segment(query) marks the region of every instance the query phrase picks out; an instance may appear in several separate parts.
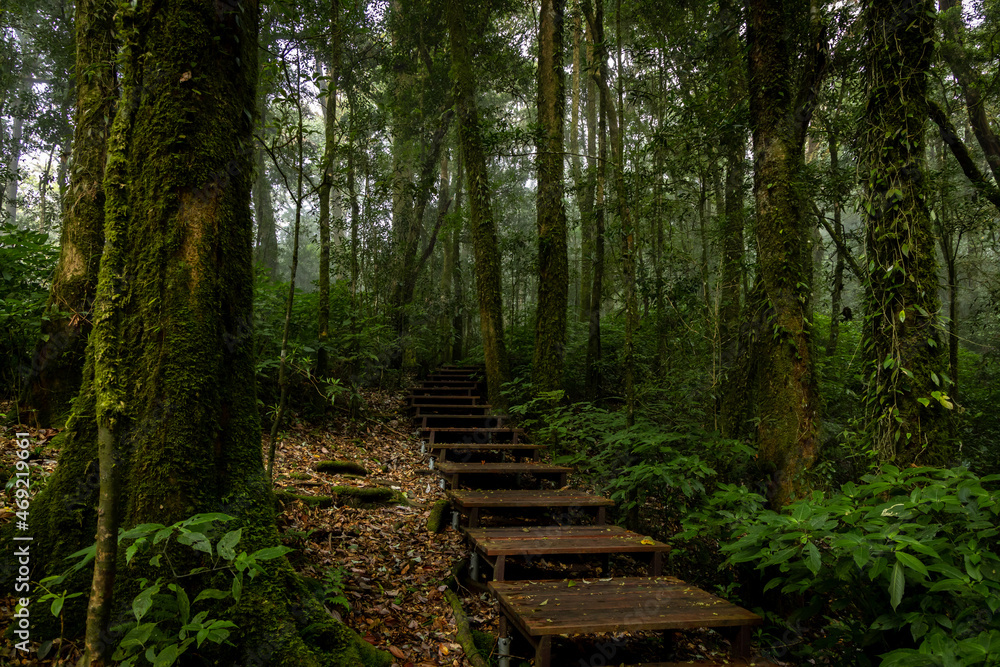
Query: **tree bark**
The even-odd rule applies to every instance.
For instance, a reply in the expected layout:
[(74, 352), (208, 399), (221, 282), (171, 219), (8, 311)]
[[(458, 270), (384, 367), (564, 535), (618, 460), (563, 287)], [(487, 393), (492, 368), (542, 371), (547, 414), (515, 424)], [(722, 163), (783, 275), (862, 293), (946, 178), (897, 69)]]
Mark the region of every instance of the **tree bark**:
[(331, 244), (330, 234), (331, 224), (331, 199), (335, 179), (334, 166), (338, 150), (337, 99), (341, 56), (340, 33), (339, 0), (331, 0), (329, 7), (331, 36), (328, 57), (329, 68), (324, 107), (324, 152), (321, 164), (321, 181), (319, 189), (319, 214), (318, 219), (320, 250), (319, 257), (317, 331), (318, 344), (316, 370), (317, 377), (324, 378), (328, 372), (329, 353), (326, 347), (329, 334), (330, 302)]
[[(108, 144), (105, 187), (106, 240), (95, 301), (95, 326), (87, 353), (93, 380), (82, 385), (56, 471), (32, 504), (33, 574), (62, 572), (66, 553), (92, 543), (96, 522), (89, 471), (94, 470), (95, 442), (111, 447), (123, 494), (114, 505), (125, 527), (150, 522), (169, 524), (201, 512), (224, 512), (235, 517), (244, 535), (239, 547), (248, 551), (278, 543), (270, 491), (261, 460), (260, 424), (256, 406), (252, 321), (252, 111), (256, 100), (258, 5), (251, 0), (237, 7), (202, 0), (185, 3), (141, 3), (133, 12), (125, 45), (122, 94)], [(230, 619), (238, 626), (225, 650), (202, 650), (206, 662), (265, 665), (386, 665), (391, 662), (330, 617), (281, 558), (248, 583)], [(160, 573), (134, 560), (126, 570), (119, 555), (111, 621), (129, 616), (139, 578)], [(99, 640), (108, 646), (122, 637), (106, 627)], [(209, 583), (185, 578), (193, 587)]]
[(466, 164), (470, 213), (476, 269), (476, 280), (489, 400), (495, 411), (504, 411), (507, 401), (501, 392), (501, 386), (509, 378), (509, 370), (502, 315), (501, 271), (495, 226), (490, 198), (487, 166), (475, 97), (475, 82), (467, 33), (464, 3), (454, 2), (449, 4), (448, 15), (456, 106), (464, 160)]
[(938, 374), (944, 372), (936, 325), (939, 302), (935, 242), (925, 198), (924, 166), (927, 77), (934, 47), (934, 15), (931, 0), (870, 0), (866, 3), (864, 24), (869, 45), (866, 68), (866, 132), (863, 138), (863, 172), (866, 176), (866, 242), (868, 258), (873, 267), (869, 277), (868, 344), (874, 369), (868, 385), (868, 406), (872, 420), (873, 447), (882, 461), (905, 465), (918, 461), (925, 464), (942, 464), (949, 460), (951, 449), (949, 440), (951, 403)]
[(29, 402), (36, 411), (36, 420), (40, 426), (56, 426), (67, 415), (71, 401), (80, 387), (87, 341), (92, 327), (92, 308), (104, 238), (104, 170), (108, 134), (115, 107), (115, 59), (118, 41), (113, 37), (115, 4), (107, 0), (81, 0), (76, 7), (77, 86), (76, 116), (70, 196), (61, 232), (60, 257), (53, 279), (46, 308), (49, 317), (42, 322), (42, 338), (36, 346), (26, 384)]
[[(603, 6), (598, 3), (595, 19), (591, 21), (588, 12), (588, 27), (590, 59), (592, 68), (596, 63), (598, 71), (593, 74), (589, 82), (590, 97), (596, 100), (588, 109), (588, 157), (588, 171), (593, 175), (595, 190), (594, 223), (594, 242), (591, 297), (589, 308), (588, 339), (585, 382), (587, 398), (592, 401), (597, 400), (602, 393), (600, 364), (602, 360), (601, 321), (605, 251), (605, 231), (606, 209), (605, 202), (607, 151), (607, 100), (604, 95), (598, 96), (596, 79), (603, 74), (606, 63), (603, 46)], [(595, 112), (598, 117), (595, 124), (593, 116)]]
[(804, 21), (803, 11), (793, 14), (784, 0), (750, 0), (748, 28), (750, 112), (754, 152), (754, 187), (761, 296), (766, 306), (763, 330), (758, 333), (756, 392), (758, 458), (770, 476), (767, 492), (772, 504), (779, 506), (802, 494), (806, 487), (801, 475), (815, 460), (819, 444), (819, 405), (809, 329), (812, 263), (811, 238), (805, 217), (804, 198), (795, 185), (803, 165), (803, 144), (810, 114), (803, 104), (811, 87), (806, 72), (795, 96), (788, 73), (792, 67), (792, 50), (796, 34), (792, 21)]
[(563, 150), (564, 107), (563, 32), (565, 0), (542, 0), (540, 16), (538, 70), (538, 119), (541, 126), (537, 149), (538, 188), (537, 193), (538, 269), (538, 293), (533, 364), (533, 383), (536, 391), (551, 391), (561, 389), (565, 348), (568, 295), (567, 223), (563, 200), (564, 163)]
[[(839, 336), (839, 325), (842, 309), (842, 296), (845, 266), (845, 255), (835, 243), (835, 263), (832, 294), (831, 299), (831, 316), (829, 337), (827, 351), (827, 356), (833, 356), (836, 352)], [(833, 210), (834, 216), (833, 226), (839, 238), (843, 239), (843, 230), (841, 206), (839, 187), (839, 143), (837, 134), (831, 130), (828, 139), (830, 158), (830, 169), (834, 184)]]

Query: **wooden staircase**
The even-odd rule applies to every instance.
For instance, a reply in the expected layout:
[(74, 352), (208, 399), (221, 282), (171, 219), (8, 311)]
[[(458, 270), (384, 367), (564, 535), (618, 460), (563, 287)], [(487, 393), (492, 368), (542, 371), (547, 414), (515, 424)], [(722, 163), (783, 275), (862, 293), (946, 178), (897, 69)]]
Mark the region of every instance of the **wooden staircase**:
[[(649, 630), (664, 631), (709, 627), (729, 633), (735, 658), (750, 656), (750, 628), (763, 622), (759, 616), (670, 576), (662, 576), (663, 556), (671, 547), (623, 528), (606, 525), (606, 509), (614, 505), (613, 500), (566, 487), (571, 468), (542, 463), (539, 458), (544, 446), (527, 443), (523, 430), (513, 427), (505, 415), (491, 415), (489, 404), (481, 400), (486, 387), (482, 370), (475, 367), (445, 366), (415, 387), (406, 400), (430, 455), (430, 465), (439, 471), (456, 515), (456, 526), (462, 529), (471, 545), (471, 574), (477, 578), (484, 564), (493, 575), (489, 587), (496, 597), (500, 618), (500, 667), (509, 667), (512, 627), (535, 649), (535, 667), (552, 666), (552, 638), (559, 635)], [(515, 561), (533, 564), (540, 558), (600, 559), (604, 569), (601, 578), (510, 581), (519, 571), (511, 567)], [(607, 577), (612, 554), (628, 554), (649, 560), (649, 577)], [(483, 527), (484, 514), (490, 515), (492, 523), (512, 524)]]

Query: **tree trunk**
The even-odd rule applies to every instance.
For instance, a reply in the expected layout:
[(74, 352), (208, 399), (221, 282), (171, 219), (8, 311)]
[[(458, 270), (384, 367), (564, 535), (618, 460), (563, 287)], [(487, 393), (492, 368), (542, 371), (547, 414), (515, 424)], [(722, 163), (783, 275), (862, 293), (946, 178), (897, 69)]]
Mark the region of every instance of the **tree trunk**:
[[(603, 96), (598, 97), (596, 78), (602, 75), (606, 61), (603, 44), (603, 5), (597, 5), (595, 22), (588, 21), (589, 25), (591, 64), (598, 63), (598, 70), (589, 82), (590, 97), (597, 102), (588, 107), (588, 170), (593, 176), (595, 188), (594, 224), (593, 279), (589, 309), (588, 342), (586, 361), (586, 395), (590, 401), (598, 400), (602, 392), (600, 364), (602, 360), (601, 327), (601, 309), (603, 297), (603, 283), (605, 252), (605, 227), (606, 213), (605, 198), (607, 151), (607, 99)], [(591, 116), (596, 112), (598, 116), (597, 123)]]
[[(273, 280), (277, 279), (278, 261), (278, 253), (275, 214), (271, 194), (271, 185), (267, 176), (266, 165), (267, 155), (263, 146), (259, 146), (255, 151), (255, 176), (253, 184), (253, 200), (257, 226), (254, 261), (264, 268), (269, 278)], [(266, 139), (266, 121), (267, 105), (265, 96), (259, 95), (258, 108), (259, 117), (258, 126), (262, 141)]]
[(475, 259), (477, 288), (489, 400), (495, 411), (503, 411), (506, 407), (506, 399), (501, 393), (501, 385), (508, 380), (509, 370), (503, 325), (501, 287), (501, 271), (495, 224), (491, 205), (486, 160), (476, 103), (475, 80), (468, 43), (464, 3), (451, 2), (448, 11), (448, 21), (451, 43), (455, 96), (463, 154), (468, 174), (468, 192)]
[(754, 187), (760, 280), (766, 313), (763, 330), (758, 333), (759, 346), (756, 385), (758, 458), (771, 476), (767, 492), (773, 505), (780, 505), (803, 493), (802, 473), (811, 466), (817, 454), (819, 435), (818, 397), (808, 325), (811, 288), (811, 236), (805, 220), (803, 198), (796, 185), (803, 162), (803, 144), (809, 116), (800, 114), (788, 73), (791, 68), (795, 34), (792, 22), (806, 17), (787, 14), (784, 0), (749, 0), (749, 73), (750, 113), (754, 151)]
[(538, 70), (538, 119), (541, 126), (538, 153), (537, 225), (538, 229), (538, 288), (533, 366), (533, 383), (536, 391), (561, 390), (565, 349), (568, 291), (567, 223), (563, 200), (563, 131), (565, 102), (563, 60), (563, 32), (565, 0), (542, 0), (540, 16)]
[[(839, 336), (839, 325), (842, 309), (842, 296), (844, 275), (846, 263), (844, 255), (837, 245), (835, 252), (836, 255), (831, 303), (831, 315), (829, 339), (827, 351), (827, 356), (833, 356), (836, 352)], [(844, 238), (839, 185), (839, 144), (837, 134), (831, 131), (829, 135), (830, 168), (834, 183), (833, 211), (834, 215), (834, 229), (839, 237)]]
[(746, 165), (746, 134), (741, 101), (746, 94), (746, 72), (739, 35), (739, 15), (732, 0), (723, 0), (720, 4), (720, 24), (727, 30), (722, 49), (726, 61), (725, 82), (730, 95), (727, 102), (729, 116), (722, 130), (721, 143), (726, 167), (724, 213), (722, 217), (720, 272), (719, 333), (720, 359), (723, 374), (732, 366), (736, 355), (741, 303), (741, 275), (743, 271), (744, 237), (745, 217), (744, 212)]
[(868, 388), (869, 409), (873, 419), (873, 446), (881, 460), (904, 466), (914, 462), (942, 464), (949, 460), (951, 449), (949, 441), (951, 403), (938, 373), (944, 371), (936, 324), (939, 301), (935, 243), (925, 197), (924, 165), (927, 77), (934, 48), (934, 15), (931, 0), (868, 0), (865, 10), (865, 25), (869, 44), (866, 87), (867, 96), (862, 175), (866, 173), (866, 240), (868, 259), (873, 265), (870, 275), (868, 338), (873, 371)]
[(36, 411), (36, 421), (41, 426), (60, 426), (81, 383), (87, 339), (92, 327), (92, 308), (104, 238), (104, 191), (103, 184), (107, 137), (114, 112), (115, 71), (113, 66), (118, 42), (112, 38), (116, 5), (108, 0), (81, 0), (76, 6), (77, 88), (77, 106), (70, 194), (61, 232), (60, 257), (52, 282), (47, 305), (48, 318), (42, 321), (42, 338), (36, 346), (26, 384), (28, 401)]
[(324, 107), (324, 152), (321, 164), (321, 181), (319, 189), (319, 215), (318, 219), (320, 250), (319, 255), (317, 333), (318, 344), (316, 370), (317, 377), (322, 378), (328, 374), (329, 354), (326, 346), (329, 335), (330, 302), (331, 244), (330, 234), (331, 222), (331, 197), (335, 178), (334, 167), (338, 150), (337, 103), (340, 63), (339, 0), (332, 0), (329, 4), (331, 37), (328, 56), (329, 68)]
[[(123, 494), (114, 505), (124, 527), (150, 522), (169, 524), (201, 512), (224, 512), (235, 517), (244, 537), (238, 548), (250, 551), (278, 543), (271, 493), (262, 467), (260, 429), (254, 386), (251, 244), (252, 114), (257, 76), (257, 3), (224, 6), (206, 1), (139, 5), (126, 36), (122, 95), (109, 140), (106, 170), (106, 240), (95, 301), (95, 325), (87, 355), (94, 381), (82, 384), (57, 469), (32, 505), (32, 565), (36, 575), (64, 570), (64, 555), (92, 543), (95, 527), (93, 470), (96, 441), (110, 447)], [(248, 583), (230, 618), (237, 626), (229, 646), (214, 653), (201, 647), (206, 662), (265, 665), (387, 665), (392, 659), (374, 650), (329, 616), (281, 558)], [(127, 569), (120, 554), (110, 626), (128, 618), (139, 578), (162, 573), (134, 560)], [(109, 645), (121, 637), (105, 627), (100, 644)], [(209, 582), (197, 577), (182, 580), (200, 589)]]

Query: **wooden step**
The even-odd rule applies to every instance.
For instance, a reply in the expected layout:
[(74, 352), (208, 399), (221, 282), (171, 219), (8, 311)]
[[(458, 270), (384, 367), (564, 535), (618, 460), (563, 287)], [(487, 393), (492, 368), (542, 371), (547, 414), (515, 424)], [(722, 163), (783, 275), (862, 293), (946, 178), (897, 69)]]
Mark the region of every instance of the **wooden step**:
[(540, 479), (553, 479), (559, 487), (565, 486), (572, 468), (547, 464), (529, 462), (475, 463), (458, 463), (445, 461), (436, 467), (452, 488), (458, 488), (462, 482), (471, 477), (507, 475), (517, 475), (530, 474)]
[(492, 406), (488, 404), (448, 404), (444, 403), (440, 404), (414, 403), (409, 406), (414, 412), (414, 417), (419, 418), (429, 414), (475, 414), (484, 415), (488, 414)]
[(430, 444), (444, 443), (451, 444), (457, 444), (462, 443), (466, 444), (505, 443), (519, 443), (524, 433), (523, 429), (507, 427), (484, 428), (468, 427), (435, 427), (420, 429), (420, 437)]
[(569, 516), (580, 510), (595, 510), (597, 525), (605, 524), (606, 518), (606, 508), (614, 506), (614, 501), (604, 497), (573, 489), (560, 489), (556, 490), (451, 490), (447, 494), (454, 508), (467, 518), (470, 529), (478, 527), (483, 510), (501, 511), (505, 510), (518, 511), (560, 508)]
[(763, 622), (760, 616), (673, 577), (625, 577), (606, 580), (515, 581), (489, 582), (489, 588), (496, 596), (500, 613), (500, 637), (509, 637), (512, 625), (535, 647), (535, 667), (552, 667), (551, 639), (554, 635), (617, 632), (679, 630), (707, 627), (730, 629), (734, 657), (748, 658), (750, 646), (750, 628)]
[(545, 526), (541, 527), (471, 528), (464, 530), (475, 551), (494, 568), (494, 581), (504, 581), (506, 572), (505, 568), (507, 557), (520, 556), (530, 559), (535, 556), (604, 555), (622, 553), (650, 555), (650, 576), (660, 576), (662, 569), (662, 555), (671, 550), (671, 546), (617, 526)]
[(499, 428), (504, 426), (508, 419), (505, 415), (434, 414), (433, 414), (417, 417), (418, 426), (423, 429), (442, 428)]
[(415, 405), (461, 405), (468, 406), (481, 404), (479, 396), (474, 394), (466, 393), (462, 395), (450, 395), (446, 394), (432, 395), (409, 395), (405, 397), (407, 403), (411, 408)]
[(452, 397), (459, 396), (467, 397), (472, 396), (478, 398), (478, 393), (474, 388), (464, 387), (466, 388), (443, 386), (441, 387), (419, 387), (412, 389), (410, 394), (406, 397), (410, 398), (415, 397), (438, 396)]
[(440, 463), (449, 460), (456, 462), (467, 462), (478, 460), (482, 453), (489, 452), (511, 453), (511, 455), (538, 461), (539, 453), (546, 446), (526, 443), (436, 443), (429, 446), (432, 453), (438, 452)]
[(447, 388), (449, 387), (463, 389), (479, 389), (481, 382), (470, 380), (454, 380), (448, 379), (446, 380), (425, 380), (417, 384), (415, 390), (420, 390), (434, 388)]

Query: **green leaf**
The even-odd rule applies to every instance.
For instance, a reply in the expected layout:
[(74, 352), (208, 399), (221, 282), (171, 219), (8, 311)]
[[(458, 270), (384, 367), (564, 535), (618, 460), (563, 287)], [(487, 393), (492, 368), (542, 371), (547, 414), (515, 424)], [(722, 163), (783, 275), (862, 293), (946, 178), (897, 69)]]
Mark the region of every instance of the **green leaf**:
[(240, 541), (242, 533), (242, 528), (226, 533), (219, 541), (216, 548), (219, 556), (229, 561), (236, 559), (236, 553), (234, 549), (235, 545)]
[(212, 555), (212, 550), (211, 543), (204, 534), (196, 532), (184, 532), (176, 539), (179, 543), (191, 546), (194, 550), (203, 552)]
[(896, 557), (898, 562), (926, 577), (929, 576), (928, 570), (920, 560), (914, 556), (908, 553), (900, 551), (896, 551)]
[(66, 598), (62, 596), (57, 596), (53, 601), (50, 608), (51, 614), (55, 617), (59, 617)]
[(153, 667), (168, 667), (174, 663), (182, 652), (177, 644), (169, 644), (158, 654), (153, 662)]
[(275, 547), (271, 547), (263, 548), (250, 555), (250, 558), (257, 560), (268, 560), (281, 557), (294, 550), (285, 546), (277, 546)]
[(903, 573), (903, 569), (901, 563), (897, 562), (893, 568), (888, 589), (890, 594), (890, 604), (895, 611), (902, 599), (905, 586), (905, 577)]
[(190, 617), (190, 603), (189, 598), (185, 590), (181, 587), (175, 584), (170, 584), (168, 588), (175, 593), (182, 624), (186, 624)]
[(152, 596), (160, 592), (160, 585), (153, 585), (140, 592), (134, 599), (132, 605), (132, 609), (137, 621), (142, 619), (152, 606)]
[(898, 316), (901, 323), (905, 322), (906, 316), (905, 309), (901, 309), (899, 312)]
[(232, 589), (231, 589), (234, 600), (238, 603), (240, 599), (242, 591), (242, 576), (235, 576), (232, 583)]
[(811, 541), (809, 541), (806, 546), (807, 557), (806, 560), (806, 565), (813, 575), (818, 574), (822, 563), (820, 554), (815, 544)]
[(230, 592), (212, 588), (205, 589), (198, 593), (194, 601), (196, 603), (204, 599), (225, 599), (230, 596)]

